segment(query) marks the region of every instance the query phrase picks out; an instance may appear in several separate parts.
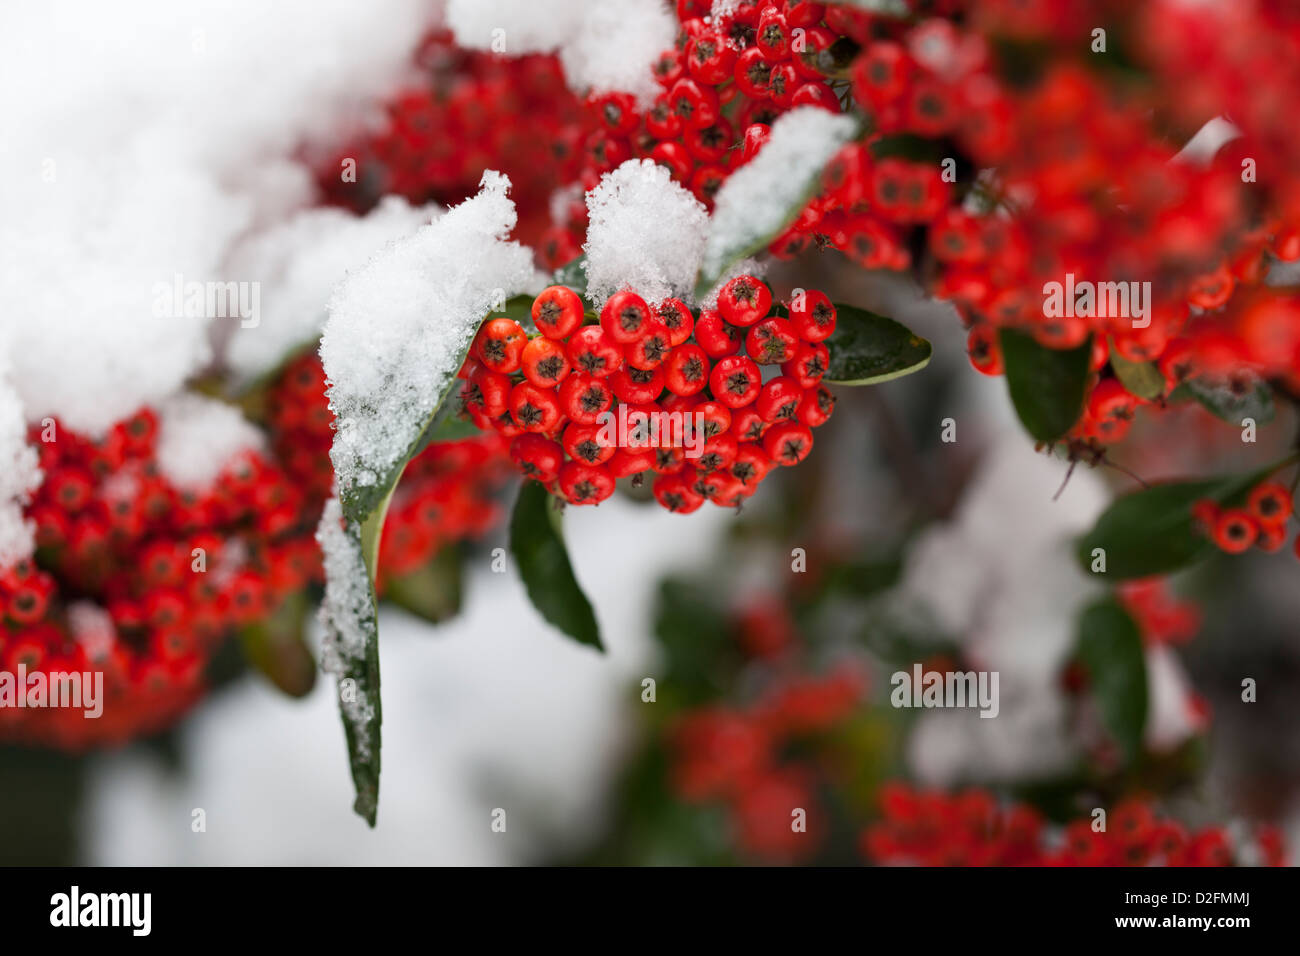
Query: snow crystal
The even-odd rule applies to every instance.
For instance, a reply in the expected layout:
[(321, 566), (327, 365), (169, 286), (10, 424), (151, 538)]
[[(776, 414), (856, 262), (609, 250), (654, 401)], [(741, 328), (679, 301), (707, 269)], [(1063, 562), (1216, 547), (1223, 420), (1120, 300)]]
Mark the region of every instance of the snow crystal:
[[(325, 504), (316, 535), (323, 557), (326, 585), (318, 616), (324, 628), (321, 653), (321, 668), (341, 681), (365, 659), (367, 637), (375, 628), (375, 615), (369, 577), (355, 528), (345, 526), (340, 499), (333, 497)], [(349, 694), (340, 694), (340, 705), (345, 717), (353, 727), (358, 757), (365, 761), (369, 755), (369, 736), (364, 730), (374, 716), (374, 706), (361, 686), (355, 686)]]
[(627, 286), (652, 304), (671, 295), (690, 299), (708, 228), (708, 215), (704, 206), (688, 191), (672, 180), (668, 170), (648, 159), (627, 161), (605, 176), (587, 197), (590, 222), (585, 247), (589, 296), (599, 304), (614, 292)]
[[(354, 0), (194, 0), (179, 15), (173, 0), (134, 0), (121, 4), (68, 0), (64, 2), (12, 5), (0, 38), (0, 113), (5, 116), (5, 148), (0, 154), (0, 262), (0, 324), (12, 330), (12, 383), (32, 420), (52, 414), (74, 429), (96, 432), (172, 392), (210, 359), (208, 316), (179, 317), (157, 306), (157, 289), (181, 274), (185, 281), (216, 282), (227, 278), (222, 267), (232, 242), (273, 214), (311, 201), (310, 178), (292, 156), (300, 142), (322, 138), (399, 84), (432, 9), (424, 0), (380, 0), (360, 10)], [(280, 205), (258, 209), (269, 195)]]
[(215, 400), (194, 394), (179, 393), (159, 405), (159, 428), (156, 455), (161, 472), (172, 484), (181, 489), (202, 492), (210, 489), (225, 467), (243, 452), (260, 450), (264, 443), (262, 433), (244, 418), (238, 409)]
[(673, 46), (678, 24), (663, 0), (449, 0), (446, 20), (460, 45), (511, 55), (536, 52), (559, 53), (569, 86), (577, 92), (623, 91), (635, 94), (645, 106), (660, 92), (650, 68), (659, 54)]
[(634, 94), (643, 105), (647, 105), (662, 91), (652, 73), (652, 64), (662, 52), (673, 47), (677, 30), (675, 19), (661, 0), (595, 0), (584, 15), (580, 28), (560, 50), (560, 57), (571, 88), (592, 90), (596, 92), (623, 91)]
[(715, 209), (704, 253), (704, 272), (709, 275), (718, 273), (737, 250), (750, 250), (779, 231), (803, 198), (813, 177), (855, 133), (856, 125), (852, 118), (807, 105), (788, 112), (774, 122), (770, 139), (753, 159), (730, 176), (715, 196)]
[(275, 368), (292, 350), (315, 341), (324, 322), (329, 294), (349, 272), (360, 268), (389, 242), (407, 235), (439, 214), (438, 206), (412, 207), (402, 197), (390, 196), (363, 218), (333, 207), (302, 211), (288, 220), (253, 237), (232, 255), (230, 273), (260, 283), (261, 317), (257, 326), (236, 326), (227, 346), (226, 364), (237, 377), (246, 380)]
[(40, 482), (41, 476), (36, 450), (28, 444), (21, 402), (3, 374), (4, 370), (0, 363), (0, 570), (32, 554), (34, 527), (23, 517), (23, 506)]
[(504, 239), (516, 222), (515, 206), (508, 196), (509, 178), (490, 170), (483, 175), (480, 192), (405, 239), (397, 241), (363, 268), (349, 275), (331, 297), (320, 350), (329, 383), (328, 395), (338, 423), (331, 455), (341, 491), (377, 485), (411, 447), (459, 365), (461, 355), (487, 313), (510, 296), (543, 284), (533, 269), (529, 249)]

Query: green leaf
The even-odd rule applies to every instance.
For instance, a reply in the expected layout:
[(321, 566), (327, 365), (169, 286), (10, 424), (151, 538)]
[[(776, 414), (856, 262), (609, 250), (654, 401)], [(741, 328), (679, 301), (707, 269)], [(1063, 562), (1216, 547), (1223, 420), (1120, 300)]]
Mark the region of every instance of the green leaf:
[(1183, 382), (1175, 392), (1175, 396), (1189, 395), (1218, 418), (1237, 427), (1242, 427), (1243, 419), (1250, 418), (1259, 426), (1273, 421), (1275, 412), (1272, 389), (1267, 382), (1261, 380), (1236, 388), (1226, 384), (1217, 384), (1197, 377)]
[(930, 363), (932, 344), (894, 320), (853, 306), (836, 304), (837, 317), (835, 331), (825, 343), (830, 351), (829, 366), (824, 378), (827, 383), (846, 385), (867, 385), (888, 381), (920, 370)]
[(404, 575), (385, 577), (383, 599), (431, 623), (440, 623), (454, 617), (460, 610), (462, 599), (462, 557), (456, 546), (443, 547), (434, 558), (419, 568)]
[(1012, 402), (1022, 423), (1032, 437), (1041, 442), (1053, 442), (1061, 438), (1075, 423), (1082, 413), (1092, 350), (1091, 337), (1076, 349), (1058, 350), (1044, 347), (1026, 333), (1005, 328), (999, 333), (1005, 371)]
[(575, 577), (562, 535), (558, 502), (540, 483), (526, 480), (520, 490), (510, 523), (510, 547), (530, 599), (544, 619), (577, 641), (603, 650), (597, 622), (591, 605)]
[(1147, 679), (1140, 631), (1133, 619), (1112, 598), (1090, 605), (1082, 614), (1079, 625), (1078, 656), (1089, 674), (1091, 691), (1103, 724), (1118, 743), (1130, 763), (1140, 754), (1148, 708)]
[(1173, 572), (1213, 554), (1216, 550), (1212, 542), (1195, 528), (1191, 510), (1197, 501), (1208, 497), (1222, 505), (1235, 504), (1252, 487), (1277, 469), (1275, 465), (1246, 475), (1157, 484), (1125, 495), (1113, 502), (1099, 518), (1093, 528), (1079, 539), (1075, 553), (1081, 567), (1090, 571), (1095, 548), (1105, 551), (1105, 574), (1116, 579), (1138, 578)]
[(1111, 349), (1109, 359), (1111, 366), (1120, 382), (1130, 393), (1143, 399), (1152, 400), (1163, 394), (1166, 386), (1165, 378), (1153, 362), (1131, 362)]
[(585, 270), (586, 256), (582, 255), (555, 271), (552, 280), (552, 284), (565, 286), (581, 296), (585, 296), (587, 287), (587, 278)]
[(316, 663), (305, 638), (309, 604), (306, 592), (295, 592), (287, 597), (272, 614), (245, 627), (240, 632), (240, 644), (246, 660), (283, 692), (294, 697), (303, 697), (313, 689), (316, 678)]

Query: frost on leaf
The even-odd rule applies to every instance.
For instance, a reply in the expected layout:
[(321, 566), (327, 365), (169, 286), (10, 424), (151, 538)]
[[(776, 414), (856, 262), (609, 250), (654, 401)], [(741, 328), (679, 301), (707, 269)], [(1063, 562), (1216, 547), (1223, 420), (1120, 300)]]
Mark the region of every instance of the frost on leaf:
[(702, 275), (712, 286), (736, 259), (761, 251), (796, 216), (809, 197), (823, 167), (856, 132), (854, 119), (811, 106), (794, 109), (774, 121), (770, 138), (753, 159), (730, 176), (715, 196), (715, 207), (703, 255)]
[(630, 160), (604, 176), (587, 197), (589, 223), (585, 250), (588, 295), (599, 304), (621, 288), (630, 287), (651, 304), (673, 295), (689, 299), (708, 230), (708, 215), (704, 206), (688, 191), (672, 180), (668, 170), (648, 160)]
[(340, 284), (331, 298), (320, 351), (329, 384), (328, 397), (338, 423), (331, 454), (342, 500), (353, 518), (352, 498), (389, 485), (417, 441), (452, 379), (481, 320), (509, 297), (537, 284), (528, 248), (504, 239), (516, 222), (516, 209), (507, 194), (510, 182), (503, 174), (485, 171), (478, 194), (389, 248)]
[(370, 582), (364, 561), (357, 522), (345, 521), (340, 500), (334, 496), (326, 504), (315, 536), (322, 552), (326, 583), (319, 616), (324, 629), (321, 656), (321, 668), (341, 681), (350, 678), (356, 681), (348, 694), (340, 691), (340, 708), (351, 729), (355, 759), (365, 762), (371, 758), (370, 736), (376, 711), (370, 695), (376, 689), (355, 676), (365, 671), (368, 645), (377, 630)]

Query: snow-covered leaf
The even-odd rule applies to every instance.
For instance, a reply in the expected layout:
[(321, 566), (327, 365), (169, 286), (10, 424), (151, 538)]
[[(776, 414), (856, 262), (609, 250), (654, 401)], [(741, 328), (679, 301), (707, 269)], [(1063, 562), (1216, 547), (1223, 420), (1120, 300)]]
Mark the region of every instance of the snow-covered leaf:
[(819, 107), (807, 106), (791, 110), (773, 123), (770, 139), (750, 162), (734, 172), (718, 191), (695, 287), (696, 299), (703, 299), (720, 281), (731, 265), (766, 248), (776, 236), (788, 228), (818, 189), (823, 168), (856, 133), (859, 125), (851, 116), (833, 114)]
[(323, 667), (336, 675), (357, 796), (355, 809), (373, 825), (377, 810), (381, 716), (376, 602), (373, 584), (386, 509), (406, 463), (430, 441), (440, 411), (456, 387), (456, 376), (481, 320), (512, 295), (539, 284), (528, 249), (505, 239), (517, 220), (506, 176), (486, 171), (479, 193), (412, 235), (397, 242), (343, 282), (332, 296), (320, 348), (337, 425), (331, 453), (338, 493), (326, 509), (317, 535), (325, 554), (326, 594), (321, 613), (326, 632)]

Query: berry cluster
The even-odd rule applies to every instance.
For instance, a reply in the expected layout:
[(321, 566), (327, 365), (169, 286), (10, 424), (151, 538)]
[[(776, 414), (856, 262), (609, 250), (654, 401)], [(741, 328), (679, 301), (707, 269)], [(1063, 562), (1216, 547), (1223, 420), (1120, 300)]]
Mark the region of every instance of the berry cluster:
[(1181, 599), (1171, 592), (1166, 578), (1159, 577), (1123, 582), (1115, 590), (1122, 605), (1138, 625), (1144, 645), (1178, 645), (1187, 643), (1199, 632), (1202, 621), (1201, 608), (1193, 600)]
[(1286, 862), (1281, 834), (1273, 827), (1258, 827), (1250, 841), (1235, 845), (1223, 827), (1212, 827), (1190, 832), (1175, 821), (1160, 818), (1146, 800), (1131, 798), (1110, 809), (1104, 830), (1095, 830), (1092, 817), (1071, 821), (1060, 830), (1048, 826), (1036, 810), (1025, 804), (1000, 805), (989, 791), (974, 789), (955, 794), (918, 790), (900, 782), (883, 786), (879, 796), (881, 818), (864, 832), (860, 843), (864, 856), (879, 864), (938, 866), (1149, 866), (1225, 866), (1253, 861), (1279, 867)]
[(6, 571), (0, 581), (6, 620), (0, 631), (0, 665), (11, 674), (22, 664), (28, 673), (103, 672), (103, 716), (89, 720), (79, 708), (0, 709), (0, 727), (6, 737), (72, 748), (119, 741), (164, 727), (199, 696), (205, 663), (230, 631), (265, 616), (288, 594), (305, 586), (320, 564), (310, 532), (314, 518), (288, 474), (264, 456), (249, 452), (229, 463), (215, 483), (205, 491), (176, 487), (161, 472), (155, 454), (157, 419), (146, 409), (95, 441), (52, 423), (33, 428), (28, 440), (39, 450), (44, 479), (26, 512), (36, 528), (37, 556)]
[[(520, 220), (516, 235), (528, 244), (545, 244), (551, 193), (579, 175), (584, 117), (578, 100), (568, 91), (558, 59), (552, 56), (509, 57), (457, 48), (449, 31), (437, 29), (424, 38), (414, 60), (423, 81), (406, 89), (387, 104), (386, 124), (346, 145), (317, 169), (317, 182), (327, 202), (366, 212), (385, 195), (396, 194), (416, 203), (435, 201), (449, 205), (474, 193), (484, 168), (498, 169), (510, 176)], [(355, 178), (341, 176), (347, 159), (355, 160)]]
[[(1213, 499), (1204, 499), (1194, 504), (1192, 513), (1198, 527), (1223, 551), (1230, 554), (1239, 554), (1254, 546), (1271, 553), (1281, 550), (1285, 545), (1287, 537), (1287, 524), (1294, 511), (1292, 492), (1282, 483), (1270, 480), (1262, 482), (1249, 491), (1244, 507), (1222, 507)], [(1295, 544), (1296, 555), (1300, 558), (1300, 537)]]
[[(572, 504), (597, 504), (612, 495), (617, 479), (654, 472), (653, 496), (669, 511), (691, 513), (708, 500), (719, 505), (736, 505), (751, 494), (774, 466), (799, 464), (812, 449), (812, 429), (827, 421), (835, 399), (821, 382), (830, 362), (826, 340), (835, 329), (836, 309), (824, 294), (811, 290), (775, 310), (769, 288), (752, 276), (740, 276), (723, 285), (715, 308), (692, 313), (681, 300), (669, 298), (651, 307), (630, 289), (614, 293), (589, 325), (581, 297), (564, 285), (545, 289), (532, 304), (533, 337), (513, 318), (493, 318), (483, 323), (460, 374), (462, 407), (477, 426), (511, 438), (510, 454), (519, 470)], [(764, 381), (763, 366), (781, 373)]]
[[(712, 707), (687, 713), (670, 732), (674, 791), (686, 802), (722, 802), (727, 806), (734, 824), (737, 843), (747, 854), (773, 861), (794, 862), (815, 853), (820, 843), (815, 774), (813, 768), (783, 756), (792, 746), (841, 725), (858, 707), (865, 690), (864, 675), (853, 667), (843, 667), (824, 676), (787, 676), (747, 709)], [(803, 808), (807, 815), (809, 832), (795, 832), (791, 826), (791, 808)]]
[[(839, 69), (837, 44), (848, 31), (869, 22), (869, 15), (859, 10), (797, 0), (778, 3), (741, 0), (714, 16), (708, 0), (683, 0), (676, 5), (681, 28), (675, 48), (665, 51), (655, 62), (652, 72), (662, 91), (644, 111), (630, 93), (612, 92), (590, 96), (586, 102), (588, 132), (579, 182), (584, 191), (592, 190), (602, 175), (628, 160), (649, 158), (664, 167), (710, 209), (717, 191), (734, 170), (748, 162), (768, 138), (771, 123), (783, 113), (797, 106), (812, 105), (839, 112), (846, 84), (840, 81), (838, 89), (830, 83)], [(575, 197), (575, 202), (561, 206), (557, 234), (568, 233), (575, 256), (587, 223), (585, 205)]]

